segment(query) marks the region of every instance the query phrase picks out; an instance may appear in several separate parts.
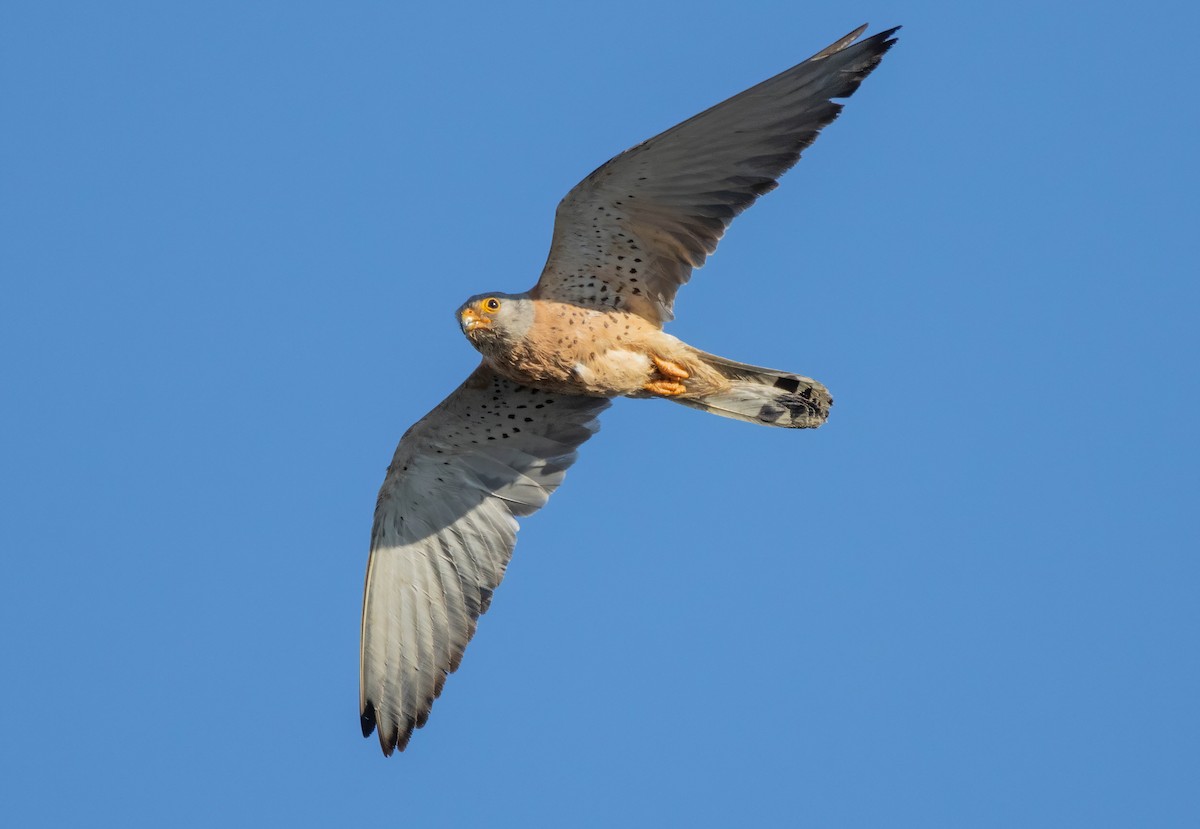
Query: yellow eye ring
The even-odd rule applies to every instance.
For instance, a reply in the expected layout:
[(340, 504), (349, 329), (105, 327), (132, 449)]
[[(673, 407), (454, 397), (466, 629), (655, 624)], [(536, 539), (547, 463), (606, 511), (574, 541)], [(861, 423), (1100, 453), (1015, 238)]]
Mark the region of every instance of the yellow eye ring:
[(494, 313), (500, 309), (500, 302), (495, 298), (488, 298), (483, 303), (483, 307), (486, 311)]

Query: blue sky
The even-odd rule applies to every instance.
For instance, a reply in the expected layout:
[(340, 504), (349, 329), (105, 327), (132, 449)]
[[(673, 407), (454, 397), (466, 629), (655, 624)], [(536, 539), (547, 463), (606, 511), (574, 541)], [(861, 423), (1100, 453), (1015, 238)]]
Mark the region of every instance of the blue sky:
[[(453, 825), (930, 827), (1195, 826), (1200, 817), (1200, 566), (1197, 562), (1197, 218), (1195, 6), (1181, 3), (1047, 7), (1043, 4), (642, 2), (597, 4), (9, 3), (0, 20), (0, 79), (4, 104), (0, 320), (2, 511), (0, 747), (4, 821), (13, 825)], [(646, 400), (618, 402), (547, 509), (526, 521), (510, 571), (457, 673), (406, 753), (386, 761), (357, 728), (358, 615), (374, 496), (399, 435), (457, 384), (478, 360), (451, 317), (468, 294), (529, 288), (544, 261), (557, 199), (611, 155), (802, 59), (868, 19), (874, 30), (903, 23), (900, 43), (778, 189), (737, 221), (716, 255), (681, 294), (671, 332), (713, 353), (817, 376), (837, 398), (828, 426), (803, 433), (764, 429)]]

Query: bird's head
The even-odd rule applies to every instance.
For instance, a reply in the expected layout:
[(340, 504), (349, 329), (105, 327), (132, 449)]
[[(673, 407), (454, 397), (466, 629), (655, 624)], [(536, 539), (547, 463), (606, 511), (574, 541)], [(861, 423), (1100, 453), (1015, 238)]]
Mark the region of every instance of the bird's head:
[(482, 351), (489, 348), (503, 347), (505, 343), (514, 343), (524, 336), (532, 323), (534, 310), (531, 300), (525, 296), (499, 293), (490, 293), (473, 296), (457, 310), (457, 318), (463, 332), (476, 348)]

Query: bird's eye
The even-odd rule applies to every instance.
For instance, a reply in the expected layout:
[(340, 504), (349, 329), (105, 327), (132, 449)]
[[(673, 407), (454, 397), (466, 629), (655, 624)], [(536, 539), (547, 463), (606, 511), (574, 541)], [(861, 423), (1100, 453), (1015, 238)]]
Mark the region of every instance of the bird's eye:
[(484, 301), (483, 305), (484, 309), (492, 313), (497, 312), (500, 308), (500, 302), (495, 298), (489, 298)]

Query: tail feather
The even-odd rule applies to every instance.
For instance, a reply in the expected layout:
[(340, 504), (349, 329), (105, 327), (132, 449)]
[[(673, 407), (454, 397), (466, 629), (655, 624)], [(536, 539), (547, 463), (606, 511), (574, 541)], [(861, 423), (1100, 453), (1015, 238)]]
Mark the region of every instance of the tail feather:
[(681, 404), (721, 416), (768, 425), (789, 428), (815, 428), (826, 422), (833, 400), (826, 387), (814, 379), (786, 372), (736, 362), (698, 351), (697, 356), (729, 382), (729, 388), (710, 393), (669, 398)]

